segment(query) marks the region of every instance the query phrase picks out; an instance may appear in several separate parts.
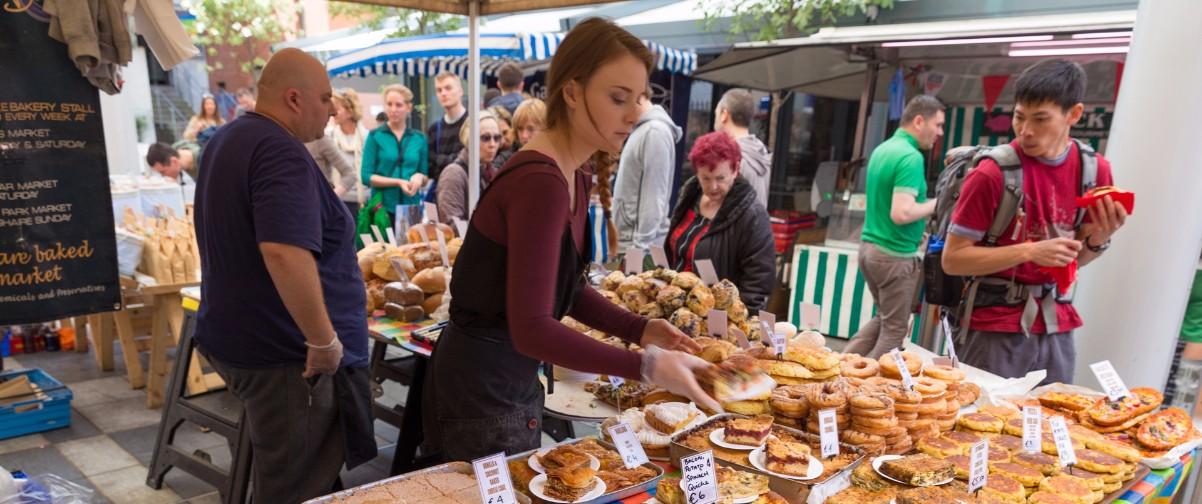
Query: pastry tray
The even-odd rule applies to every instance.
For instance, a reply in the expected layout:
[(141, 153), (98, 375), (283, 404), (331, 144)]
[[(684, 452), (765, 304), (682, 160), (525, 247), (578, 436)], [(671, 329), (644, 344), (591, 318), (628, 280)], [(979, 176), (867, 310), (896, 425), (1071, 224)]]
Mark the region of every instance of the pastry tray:
[[(339, 499), (351, 497), (356, 493), (372, 488), (405, 481), (414, 477), (427, 474), (458, 473), (475, 477), (472, 464), (465, 462), (451, 462), (381, 480), (306, 501), (304, 504), (323, 504), (335, 502)], [(531, 504), (530, 498), (515, 491), (515, 496), (519, 504)]]
[[(655, 489), (665, 473), (664, 468), (652, 462), (642, 465), (656, 472), (654, 477), (640, 484), (604, 494), (594, 499), (580, 502), (574, 504), (608, 504)], [(519, 460), (524, 464), (532, 454), (550, 447), (542, 447), (537, 449), (531, 450), (507, 457), (506, 461), (515, 461)], [(551, 446), (555, 447), (577, 443), (584, 439), (569, 439)], [(616, 451), (614, 445), (602, 439), (597, 438), (598, 443), (605, 448)], [(533, 497), (534, 502), (545, 502), (540, 499)]]
[[(864, 452), (858, 447), (840, 442), (840, 453), (856, 453), (856, 459), (843, 469), (817, 479), (805, 481), (793, 480), (772, 475), (749, 465), (744, 465), (714, 456), (716, 464), (732, 467), (739, 470), (769, 476), (769, 488), (793, 504), (805, 503), (813, 486), (827, 482), (843, 472), (849, 472), (865, 460)], [(683, 440), (695, 433), (712, 427), (715, 423), (737, 418), (749, 418), (745, 416), (727, 413), (713, 416), (703, 424), (674, 435), (670, 447), (670, 455), (673, 466), (680, 467), (680, 459), (700, 452), (683, 444)], [(776, 424), (772, 430), (782, 430), (804, 440), (812, 446), (817, 446), (818, 436), (793, 428)]]

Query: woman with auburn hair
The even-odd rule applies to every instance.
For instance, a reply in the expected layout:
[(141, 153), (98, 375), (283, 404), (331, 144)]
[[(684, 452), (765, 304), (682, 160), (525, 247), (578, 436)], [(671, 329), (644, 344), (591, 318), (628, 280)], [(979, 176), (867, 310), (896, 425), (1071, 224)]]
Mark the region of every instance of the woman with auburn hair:
[[(440, 452), (449, 460), (470, 460), (500, 451), (514, 453), (540, 447), (544, 391), (537, 374), (541, 361), (571, 369), (652, 383), (695, 400), (700, 406), (719, 411), (721, 406), (700, 389), (692, 371), (708, 365), (700, 359), (679, 350), (699, 351), (699, 345), (663, 319), (649, 320), (614, 305), (586, 283), (588, 239), (586, 220), (592, 174), (582, 169), (593, 155), (618, 153), (639, 118), (638, 100), (644, 99), (653, 56), (639, 39), (609, 21), (593, 17), (577, 25), (560, 44), (548, 71), (546, 130), (538, 133), (507, 162), (482, 196), (470, 222), (451, 284), (451, 317), (431, 357), (423, 394), (423, 424), (427, 453)], [(606, 345), (568, 327), (559, 321), (565, 316), (644, 348), (643, 354)]]
[(739, 175), (741, 151), (737, 142), (724, 132), (714, 132), (698, 137), (688, 156), (696, 174), (682, 186), (676, 207), (671, 217), (669, 231), (664, 247), (670, 266), (678, 271), (696, 271), (695, 260), (711, 259), (718, 277), (728, 279), (738, 287), (741, 299), (752, 314), (764, 308), (772, 289), (775, 275), (775, 257), (774, 240), (768, 214), (758, 202), (755, 191), (747, 180)]

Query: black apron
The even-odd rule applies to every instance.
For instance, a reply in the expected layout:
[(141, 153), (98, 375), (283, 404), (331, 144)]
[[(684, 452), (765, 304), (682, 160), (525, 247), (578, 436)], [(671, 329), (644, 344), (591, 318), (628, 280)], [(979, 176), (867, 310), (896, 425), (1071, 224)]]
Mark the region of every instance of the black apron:
[[(450, 322), (443, 330), (430, 359), (423, 396), (423, 453), (441, 453), (445, 460), (468, 461), (503, 451), (510, 455), (540, 447), (544, 390), (538, 379), (539, 361), (516, 351), (511, 339), (505, 314), (506, 307), (505, 288), (507, 249), (486, 237), (472, 223), (457, 258), (451, 288)], [(570, 221), (566, 221), (560, 249), (553, 314), (557, 320), (569, 312), (577, 295), (586, 285), (587, 257), (575, 248)], [(528, 164), (547, 164), (542, 160), (521, 163), (503, 168), (486, 190), (482, 199), (509, 174)], [(584, 251), (589, 247), (590, 233), (585, 231)], [(575, 197), (588, 198), (587, 191)]]

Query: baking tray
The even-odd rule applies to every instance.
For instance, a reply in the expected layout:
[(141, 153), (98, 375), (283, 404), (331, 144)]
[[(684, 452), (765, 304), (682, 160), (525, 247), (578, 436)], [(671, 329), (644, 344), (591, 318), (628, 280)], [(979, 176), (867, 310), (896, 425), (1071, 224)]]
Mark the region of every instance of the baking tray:
[[(405, 481), (414, 477), (427, 474), (452, 473), (459, 473), (475, 477), (472, 464), (465, 462), (451, 462), (381, 480), (306, 501), (304, 504), (324, 504), (334, 502), (334, 500), (353, 496), (357, 492), (393, 483)], [(530, 498), (514, 490), (515, 496), (519, 504), (532, 504)]]
[[(664, 468), (652, 462), (648, 462), (642, 466), (654, 470), (656, 475), (646, 482), (614, 492), (606, 493), (595, 499), (575, 504), (604, 504), (611, 503), (646, 492), (656, 487), (665, 474)], [(524, 464), (532, 454), (549, 447), (541, 447), (537, 449), (531, 450), (508, 457), (506, 461), (515, 461), (519, 460)], [(614, 445), (600, 438), (596, 438), (600, 445), (611, 450), (617, 451)], [(550, 446), (555, 447), (577, 443), (584, 439), (570, 439)], [(535, 497), (534, 502), (545, 502)]]
[[(856, 459), (845, 468), (815, 480), (801, 481), (784, 478), (769, 474), (750, 465), (745, 465), (714, 457), (716, 463), (743, 471), (764, 475), (769, 478), (769, 488), (792, 504), (805, 504), (812, 487), (830, 480), (839, 474), (853, 470), (865, 460), (864, 452), (858, 447), (840, 442), (840, 453), (853, 453), (857, 455)], [(672, 463), (675, 467), (680, 467), (680, 459), (699, 452), (681, 443), (684, 439), (699, 431), (706, 430), (715, 423), (737, 418), (749, 418), (745, 416), (727, 413), (711, 416), (708, 421), (701, 425), (674, 435), (669, 449)], [(812, 445), (817, 445), (819, 436), (782, 425), (774, 425), (773, 430), (780, 429), (801, 439)]]

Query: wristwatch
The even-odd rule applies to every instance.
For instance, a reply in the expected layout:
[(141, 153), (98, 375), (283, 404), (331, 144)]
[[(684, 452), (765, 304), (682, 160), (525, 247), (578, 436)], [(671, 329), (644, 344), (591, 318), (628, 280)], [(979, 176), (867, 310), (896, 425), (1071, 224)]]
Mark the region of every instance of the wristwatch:
[(1107, 241), (1100, 245), (1095, 246), (1090, 243), (1090, 236), (1087, 236), (1083, 242), (1086, 248), (1091, 252), (1099, 254), (1105, 252), (1109, 248), (1111, 244), (1111, 240), (1108, 239)]

